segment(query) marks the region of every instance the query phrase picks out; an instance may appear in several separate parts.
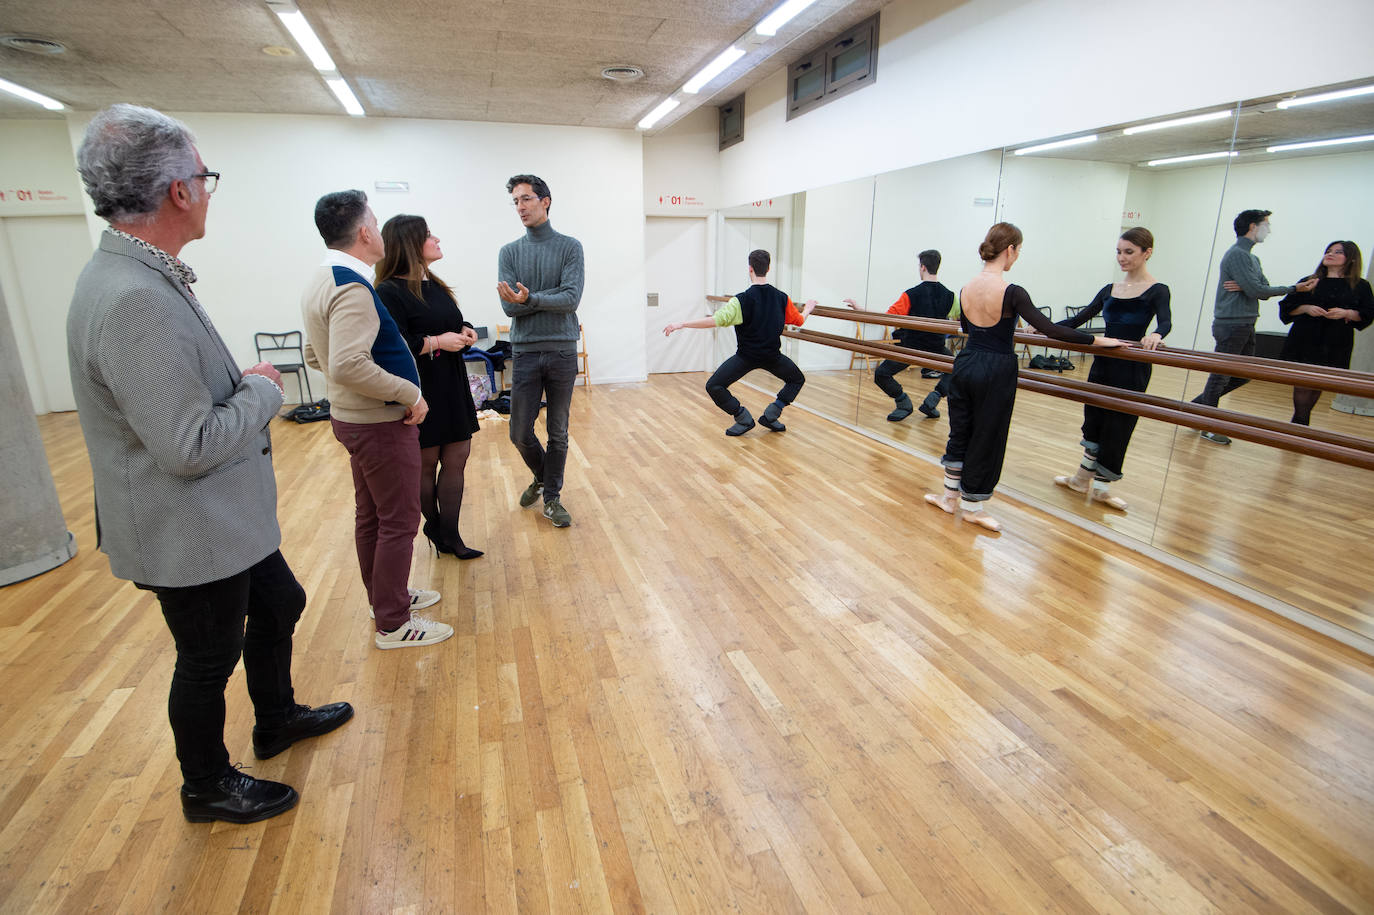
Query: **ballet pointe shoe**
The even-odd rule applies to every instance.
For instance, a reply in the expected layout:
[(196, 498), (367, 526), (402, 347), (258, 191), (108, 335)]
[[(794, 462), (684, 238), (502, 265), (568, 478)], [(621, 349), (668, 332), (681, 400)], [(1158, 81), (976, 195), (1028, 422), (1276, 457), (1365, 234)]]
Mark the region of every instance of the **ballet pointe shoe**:
[(1125, 511), (1128, 503), (1123, 499), (1114, 495), (1104, 488), (1102, 489), (1094, 489), (1091, 495), (1092, 501), (1102, 504), (1121, 511)]
[(1083, 472), (1081, 467), (1072, 475), (1058, 476), (1054, 477), (1055, 484), (1069, 489), (1076, 492), (1083, 493), (1088, 492), (1091, 477)]
[(962, 513), (962, 519), (967, 522), (975, 524), (993, 532), (1000, 532), (1001, 528), (1000, 522), (993, 518), (987, 515), (985, 511), (981, 510), (972, 512), (966, 511)]
[(924, 494), (924, 499), (927, 503), (931, 504), (949, 514), (954, 514), (957, 507), (957, 501), (948, 497), (931, 493)]

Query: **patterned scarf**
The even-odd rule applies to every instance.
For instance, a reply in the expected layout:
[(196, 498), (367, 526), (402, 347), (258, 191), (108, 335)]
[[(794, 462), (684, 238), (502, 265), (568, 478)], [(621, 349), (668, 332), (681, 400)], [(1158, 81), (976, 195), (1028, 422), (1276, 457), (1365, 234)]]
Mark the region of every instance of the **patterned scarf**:
[(175, 277), (188, 287), (197, 282), (197, 276), (191, 267), (175, 257), (144, 240), (117, 229), (112, 226), (105, 230), (114, 236), (125, 240), (154, 255), (166, 265)]

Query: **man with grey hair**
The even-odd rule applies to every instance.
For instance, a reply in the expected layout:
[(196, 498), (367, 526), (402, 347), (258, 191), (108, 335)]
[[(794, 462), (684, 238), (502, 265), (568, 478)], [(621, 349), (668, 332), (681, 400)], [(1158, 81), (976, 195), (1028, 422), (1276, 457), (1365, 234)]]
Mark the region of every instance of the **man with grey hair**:
[(226, 684), (241, 655), (256, 719), (252, 741), (257, 758), (274, 757), (297, 741), (336, 729), (354, 715), (351, 705), (341, 702), (314, 708), (296, 704), (291, 677), (292, 639), (307, 597), (281, 554), (268, 424), (284, 401), (278, 372), (265, 362), (240, 371), (192, 289), (197, 275), (177, 256), (188, 242), (204, 236), (207, 211), (219, 174), (207, 170), (186, 126), (152, 109), (120, 104), (98, 113), (87, 128), (78, 153), (78, 169), (97, 214), (111, 223), (77, 283), (67, 321), (69, 364), (80, 420), (93, 470), (99, 546), (109, 556), (112, 573), (156, 594), (177, 652), (167, 708), (183, 777), (181, 800), (188, 821), (258, 822), (292, 808), (299, 796), (289, 785), (251, 778), (232, 766), (223, 740)]

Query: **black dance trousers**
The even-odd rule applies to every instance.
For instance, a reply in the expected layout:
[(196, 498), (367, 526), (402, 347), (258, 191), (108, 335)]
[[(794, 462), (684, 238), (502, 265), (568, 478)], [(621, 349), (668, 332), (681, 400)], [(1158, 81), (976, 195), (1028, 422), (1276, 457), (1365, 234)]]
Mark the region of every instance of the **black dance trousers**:
[[(886, 395), (898, 401), (904, 394), (904, 390), (894, 376), (913, 364), (894, 360), (883, 360), (875, 370), (874, 382)], [(923, 352), (945, 355), (949, 355), (949, 349), (942, 345), (938, 347), (910, 346), (908, 348)], [(934, 389), (942, 398), (948, 394), (949, 374), (942, 375)]]
[(155, 592), (177, 650), (168, 703), (170, 723), (185, 785), (201, 790), (217, 781), (229, 767), (230, 758), (223, 739), (226, 711), (224, 692), (229, 678), (242, 655), (247, 688), (259, 727), (281, 727), (295, 703), (291, 674), (292, 644), (295, 625), (306, 604), (306, 595), (279, 550), (246, 570), (224, 579), (190, 587), (137, 586)]
[[(1097, 478), (1109, 482), (1121, 479), (1125, 455), (1138, 420), (1137, 416), (1085, 404), (1082, 428), (1083, 438), (1082, 445), (1088, 453), (1095, 453), (1097, 464)], [(1151, 375), (1151, 366), (1147, 363), (1139, 363), (1096, 355), (1088, 375), (1087, 381), (1131, 391), (1143, 392), (1147, 389)]]
[(969, 501), (982, 501), (990, 498), (1000, 478), (1016, 394), (1018, 360), (1014, 353), (1001, 353), (965, 348), (955, 359), (948, 395), (949, 436), (942, 464), (951, 469), (960, 469), (960, 490), (962, 498)]
[(791, 359), (780, 352), (769, 359), (759, 360), (748, 359), (737, 353), (724, 361), (706, 382), (706, 390), (716, 405), (723, 411), (732, 416), (738, 414), (741, 404), (729, 391), (729, 386), (736, 382), (755, 369), (762, 369), (784, 382), (776, 398), (785, 405), (793, 402), (805, 383), (804, 375)]

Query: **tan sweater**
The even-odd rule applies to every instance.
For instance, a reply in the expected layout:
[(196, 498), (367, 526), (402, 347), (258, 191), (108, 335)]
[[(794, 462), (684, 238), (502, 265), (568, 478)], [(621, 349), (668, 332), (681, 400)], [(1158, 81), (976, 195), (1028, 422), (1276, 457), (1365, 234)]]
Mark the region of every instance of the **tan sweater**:
[(420, 396), (419, 388), (408, 380), (388, 372), (376, 363), (371, 352), (381, 324), (372, 291), (358, 282), (337, 286), (331, 266), (320, 266), (315, 270), (301, 297), (301, 310), (305, 333), (304, 357), (307, 365), (323, 373), (329, 384), (331, 416), (343, 422), (369, 424), (400, 420)]

